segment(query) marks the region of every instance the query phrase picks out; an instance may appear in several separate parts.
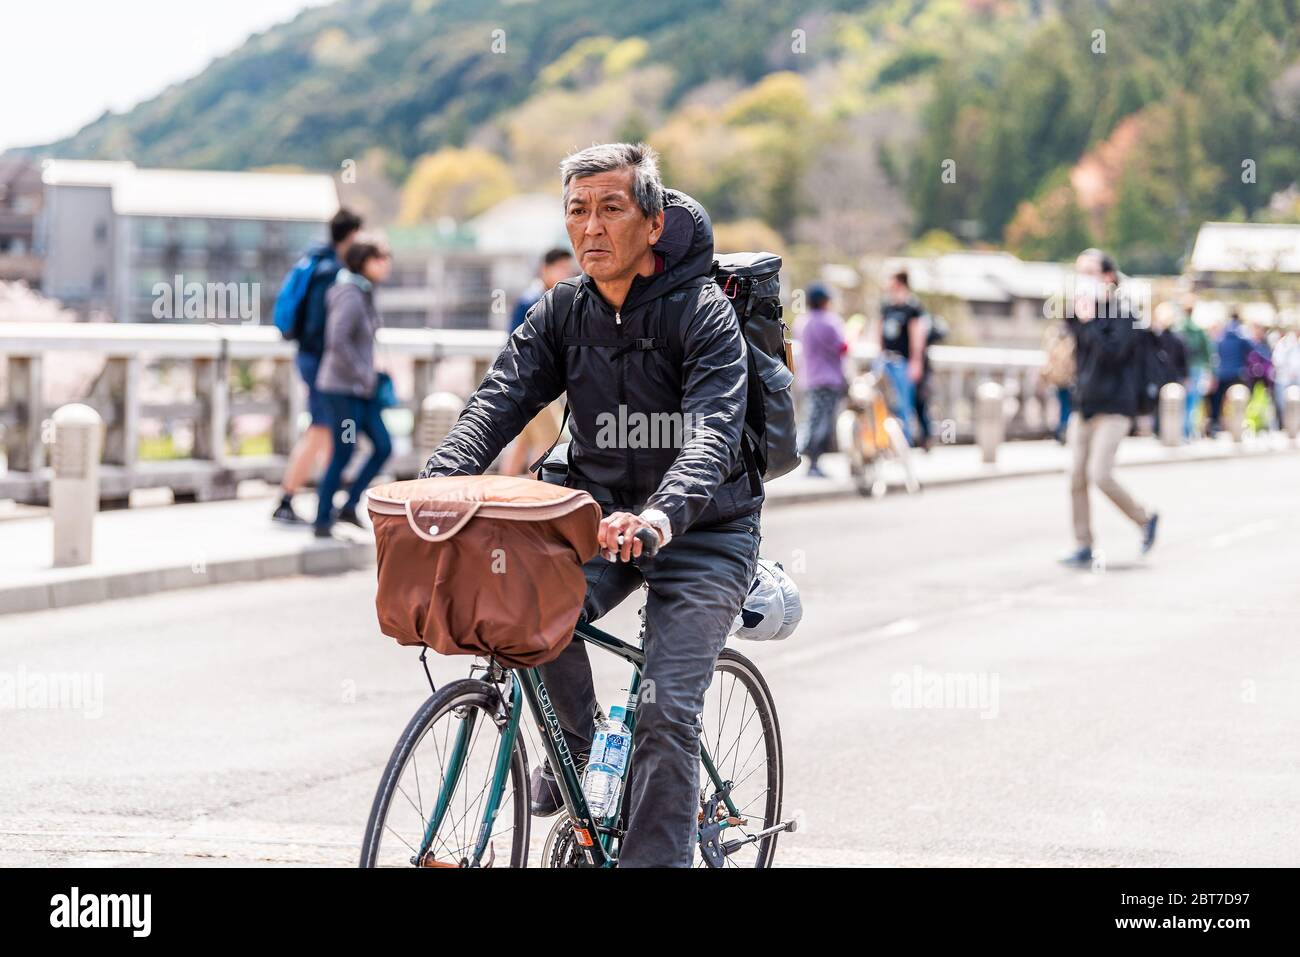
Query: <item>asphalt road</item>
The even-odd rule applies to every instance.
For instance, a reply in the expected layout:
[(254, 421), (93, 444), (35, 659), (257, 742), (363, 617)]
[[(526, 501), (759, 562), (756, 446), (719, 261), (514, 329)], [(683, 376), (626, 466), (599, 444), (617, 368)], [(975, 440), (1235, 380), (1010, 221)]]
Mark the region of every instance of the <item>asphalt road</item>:
[[(798, 633), (784, 644), (742, 647), (761, 665), (776, 695), (785, 742), (787, 810), (801, 818), (799, 833), (780, 838), (779, 865), (1300, 865), (1300, 573), (1300, 456), (1286, 455), (1244, 461), (1126, 469), (1122, 479), (1162, 511), (1162, 538), (1148, 560), (1137, 559), (1137, 534), (1107, 502), (1093, 505), (1105, 561), (1095, 572), (1071, 572), (1053, 563), (1069, 546), (1068, 498), (1060, 476), (1006, 480), (875, 501), (850, 500), (774, 510), (765, 521), (765, 555), (785, 562), (801, 585), (807, 615)], [(0, 692), (52, 675), (83, 674), (81, 709), (25, 706), (0, 712), (0, 865), (352, 864), (379, 773), (400, 730), (427, 691), (416, 655), (377, 634), (371, 572), (222, 586), (0, 619)], [(598, 669), (602, 700), (616, 702), (625, 677), (618, 668)], [(636, 634), (630, 604), (606, 621), (611, 632)], [(467, 661), (443, 659), (433, 665), (439, 681), (465, 674)]]

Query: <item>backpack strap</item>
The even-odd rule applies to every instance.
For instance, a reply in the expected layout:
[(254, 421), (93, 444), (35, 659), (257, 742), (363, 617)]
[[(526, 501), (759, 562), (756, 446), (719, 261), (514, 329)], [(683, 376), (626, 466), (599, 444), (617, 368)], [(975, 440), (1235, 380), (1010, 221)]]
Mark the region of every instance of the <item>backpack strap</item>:
[[(559, 316), (558, 330), (562, 342), (568, 342), (563, 336), (563, 332), (568, 323), (578, 295), (582, 279), (564, 280), (557, 283), (553, 290), (552, 307), (554, 315)], [(559, 443), (570, 414), (570, 409), (566, 401), (559, 430), (555, 439), (550, 446), (528, 469), (540, 478), (539, 469), (545, 460), (554, 450)], [(563, 349), (556, 351), (563, 356)]]
[(753, 444), (750, 437), (748, 426), (742, 428), (741, 447), (741, 455), (748, 476), (751, 493), (755, 498), (763, 493), (762, 478)]
[[(684, 288), (695, 289), (695, 298), (684, 300), (686, 305), (670, 320), (665, 314), (668, 310), (662, 306), (664, 298), (660, 298), (661, 309), (657, 317), (657, 334), (663, 337), (675, 365), (680, 368), (684, 361), (684, 340), (681, 333), (683, 314), (687, 308), (698, 308), (700, 294), (707, 285), (714, 284), (713, 277), (705, 275), (691, 281)], [(670, 327), (665, 333), (664, 325)]]

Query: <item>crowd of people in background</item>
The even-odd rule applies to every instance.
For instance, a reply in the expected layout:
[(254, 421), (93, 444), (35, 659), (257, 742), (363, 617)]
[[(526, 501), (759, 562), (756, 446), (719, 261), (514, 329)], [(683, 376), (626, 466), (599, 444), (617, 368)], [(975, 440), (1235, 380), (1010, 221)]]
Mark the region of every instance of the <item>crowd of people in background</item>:
[[(292, 336), (298, 348), (295, 365), (306, 387), (309, 424), (290, 453), (272, 519), (280, 524), (311, 528), (317, 537), (329, 538), (337, 521), (365, 528), (358, 511), (361, 497), (392, 454), (392, 441), (383, 419), (383, 410), (396, 404), (391, 377), (375, 361), (375, 340), (382, 321), (374, 299), (375, 287), (386, 282), (391, 272), (391, 253), (382, 237), (364, 233), (362, 218), (343, 208), (330, 221), (330, 242), (307, 250), (294, 269), (308, 271), (301, 286)], [(563, 426), (558, 402), (542, 411), (504, 453), (499, 466), (503, 474), (526, 474), (535, 457), (553, 446)], [(542, 256), (534, 282), (523, 292), (510, 317), (509, 331), (513, 333), (542, 295), (559, 281), (579, 273), (572, 251), (555, 247)], [(317, 479), (318, 499), (314, 519), (305, 519), (294, 509), (293, 498), (312, 477)], [(344, 503), (335, 503), (361, 435), (368, 439), (372, 452), (348, 482)], [(292, 271), (284, 284), (287, 290), (294, 281)]]
[[(1059, 413), (1051, 432), (1071, 449), (1070, 487), (1076, 548), (1064, 561), (1073, 566), (1090, 566), (1094, 560), (1088, 489), (1095, 485), (1138, 527), (1143, 553), (1154, 545), (1159, 515), (1135, 500), (1114, 477), (1115, 456), (1123, 438), (1137, 431), (1141, 416), (1154, 417), (1154, 431), (1161, 432), (1161, 388), (1177, 382), (1185, 393), (1176, 424), (1186, 438), (1213, 437), (1225, 428), (1224, 403), (1234, 385), (1246, 388), (1245, 424), (1256, 432), (1282, 427), (1288, 388), (1300, 385), (1300, 331), (1244, 322), (1238, 309), (1231, 309), (1225, 322), (1203, 325), (1194, 314), (1195, 298), (1190, 294), (1156, 304), (1149, 317), (1143, 316), (1113, 258), (1094, 248), (1079, 255), (1075, 267), (1072, 309), (1045, 330), (1040, 384), (1055, 397)], [(932, 438), (929, 409), (929, 349), (945, 332), (912, 292), (906, 271), (894, 271), (887, 277), (878, 320), (869, 334), (875, 347), (875, 366), (908, 445), (929, 449)], [(794, 334), (800, 345), (799, 378), (804, 397), (805, 421), (800, 440), (810, 477), (825, 477), (821, 457), (832, 448), (838, 411), (848, 389), (843, 363), (854, 339), (867, 335), (861, 316), (846, 323), (832, 310), (832, 291), (820, 282), (806, 289), (807, 309), (795, 319)]]
[[(331, 242), (307, 251), (286, 280), (286, 290), (294, 285), (296, 271), (306, 273), (299, 298), (291, 305), (297, 316), (292, 330), (298, 349), (296, 366), (306, 386), (310, 423), (290, 454), (273, 520), (292, 527), (310, 524), (317, 538), (332, 537), (332, 527), (338, 520), (364, 528), (357, 509), (362, 494), (391, 455), (392, 443), (381, 414), (393, 401), (391, 378), (376, 367), (374, 343), (381, 321), (374, 302), (374, 287), (389, 278), (392, 257), (382, 237), (362, 233), (362, 219), (348, 209), (340, 209), (330, 221)], [(336, 509), (333, 501), (361, 434), (369, 439), (372, 451), (351, 482), (345, 504)], [(320, 472), (315, 520), (309, 523), (294, 510), (293, 497), (313, 474)]]
[(928, 451), (935, 441), (930, 413), (932, 370), (928, 347), (945, 339), (946, 326), (927, 311), (912, 290), (906, 269), (890, 272), (880, 306), (880, 320), (868, 329), (864, 317), (856, 316), (847, 324), (832, 308), (832, 292), (824, 283), (814, 282), (805, 291), (806, 310), (795, 321), (793, 334), (801, 349), (796, 369), (805, 399), (805, 424), (801, 432), (801, 454), (808, 462), (808, 477), (826, 477), (818, 461), (832, 446), (836, 417), (848, 387), (843, 363), (853, 341), (869, 337), (875, 346), (876, 363), (891, 408), (909, 444)]
[[(342, 208), (330, 222), (331, 241), (304, 254), (311, 273), (301, 301), (296, 366), (307, 388), (310, 423), (289, 456), (273, 520), (290, 525), (309, 525), (293, 508), (293, 497), (314, 473), (320, 475), (319, 505), (312, 526), (317, 536), (328, 537), (337, 520), (362, 526), (357, 510), (360, 496), (390, 456), (392, 444), (380, 413), (393, 400), (391, 380), (375, 366), (374, 340), (381, 321), (374, 304), (374, 286), (385, 281), (392, 264), (383, 239), (362, 234), (362, 218)], [(1260, 323), (1245, 324), (1235, 308), (1225, 322), (1205, 328), (1194, 318), (1191, 295), (1158, 303), (1150, 316), (1150, 336), (1160, 369), (1157, 385), (1177, 381), (1186, 392), (1181, 425), (1187, 439), (1222, 431), (1225, 398), (1233, 385), (1245, 385), (1250, 395), (1245, 418), (1256, 431), (1280, 426), (1287, 387), (1300, 385), (1300, 337), (1295, 329), (1270, 331)], [(1054, 394), (1059, 412), (1053, 432), (1059, 443), (1070, 442), (1070, 422), (1079, 420), (1073, 486), (1078, 561), (1090, 561), (1091, 540), (1086, 505), (1086, 484), (1095, 483), (1144, 529), (1145, 548), (1154, 537), (1154, 517), (1126, 495), (1110, 473), (1116, 446), (1132, 430), (1136, 407), (1113, 408), (1116, 394), (1128, 394), (1130, 382), (1101, 382), (1089, 330), (1082, 335), (1077, 314), (1052, 323), (1046, 331), (1041, 382)], [(928, 450), (934, 442), (929, 407), (931, 374), (928, 347), (944, 337), (942, 323), (929, 315), (912, 290), (906, 270), (890, 272), (871, 335), (892, 408), (909, 444)], [(796, 366), (806, 410), (800, 450), (811, 477), (825, 477), (820, 458), (834, 447), (835, 421), (848, 389), (844, 360), (854, 338), (868, 334), (856, 323), (847, 324), (833, 309), (833, 290), (820, 282), (810, 284), (793, 330), (802, 357)], [(540, 412), (502, 456), (502, 474), (525, 475), (534, 461), (554, 445), (563, 428), (559, 401)], [(571, 250), (555, 247), (541, 257), (535, 279), (515, 304), (508, 327), (512, 333), (549, 288), (579, 271)], [(1124, 308), (1115, 264), (1101, 252), (1089, 249), (1078, 258), (1076, 280), (1098, 290), (1091, 303)], [(341, 508), (333, 504), (360, 434), (368, 437), (373, 451), (355, 477)]]
[[(1215, 436), (1225, 428), (1223, 413), (1226, 395), (1235, 384), (1245, 386), (1249, 397), (1244, 420), (1256, 433), (1282, 427), (1286, 389), (1300, 383), (1300, 351), (1296, 329), (1271, 329), (1261, 322), (1244, 323), (1238, 309), (1232, 308), (1226, 320), (1203, 326), (1194, 316), (1195, 298), (1189, 294), (1177, 300), (1160, 301), (1153, 308), (1149, 324), (1158, 366), (1155, 386), (1177, 382), (1184, 390), (1182, 430), (1185, 440)], [(1076, 383), (1072, 341), (1066, 319), (1049, 325), (1044, 341), (1045, 361), (1040, 377), (1056, 395), (1059, 412), (1054, 434), (1064, 444)], [(1155, 432), (1160, 433), (1162, 411), (1158, 403), (1152, 410)]]

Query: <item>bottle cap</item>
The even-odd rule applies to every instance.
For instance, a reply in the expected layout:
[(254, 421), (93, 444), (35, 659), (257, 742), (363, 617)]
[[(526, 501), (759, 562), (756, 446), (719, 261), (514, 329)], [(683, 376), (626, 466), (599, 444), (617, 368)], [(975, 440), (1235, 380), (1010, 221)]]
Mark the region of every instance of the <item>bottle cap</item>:
[(625, 716), (625, 708), (621, 706), (612, 706), (609, 710), (609, 716), (610, 720), (622, 722)]

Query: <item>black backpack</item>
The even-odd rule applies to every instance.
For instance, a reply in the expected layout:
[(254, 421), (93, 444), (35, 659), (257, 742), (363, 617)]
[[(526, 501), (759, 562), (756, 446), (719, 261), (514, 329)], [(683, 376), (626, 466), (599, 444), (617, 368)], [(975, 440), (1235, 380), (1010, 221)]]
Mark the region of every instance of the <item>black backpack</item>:
[(748, 363), (747, 413), (742, 444), (742, 454), (757, 495), (761, 481), (769, 481), (791, 472), (800, 462), (797, 446), (793, 391), (794, 377), (780, 299), (780, 280), (781, 258), (771, 252), (721, 254), (714, 262), (714, 279), (733, 306), (747, 343)]

